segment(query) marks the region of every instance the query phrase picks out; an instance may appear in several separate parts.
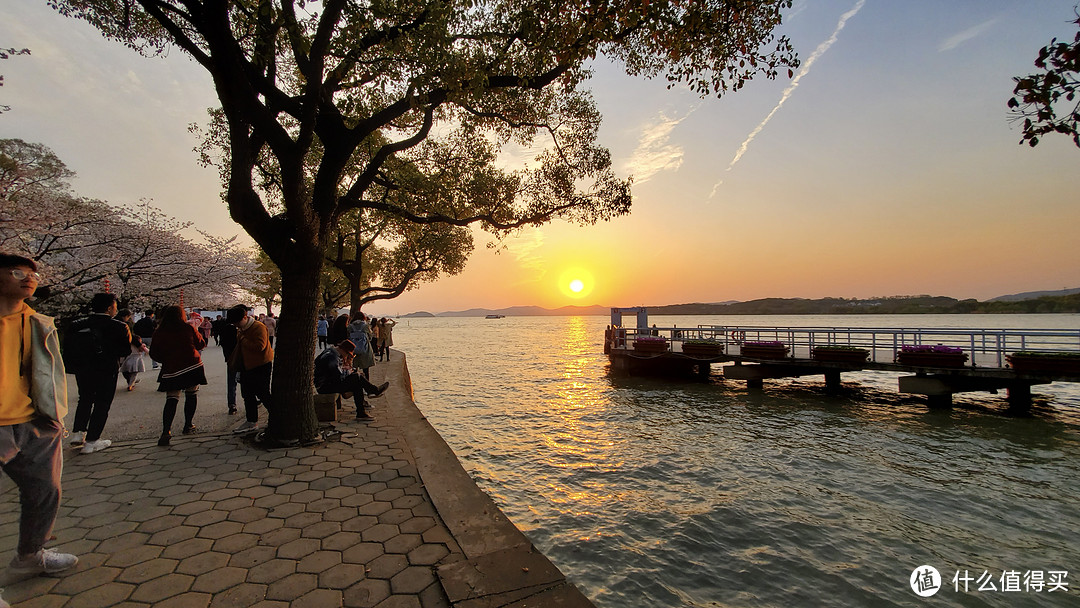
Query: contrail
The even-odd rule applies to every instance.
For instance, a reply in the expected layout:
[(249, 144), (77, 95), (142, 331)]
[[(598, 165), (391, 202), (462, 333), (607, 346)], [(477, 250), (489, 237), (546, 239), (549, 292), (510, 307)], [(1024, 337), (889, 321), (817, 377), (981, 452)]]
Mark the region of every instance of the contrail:
[[(800, 81), (809, 71), (815, 61), (827, 51), (837, 41), (839, 33), (845, 26), (847, 21), (861, 10), (867, 0), (858, 0), (854, 7), (841, 16), (835, 29), (830, 38), (820, 44), (805, 62), (784, 91), (778, 103), (759, 125), (751, 132), (735, 154), (725, 172), (730, 171), (739, 161), (747, 150), (750, 144), (780, 109), (798, 86)], [(719, 180), (714, 186), (709, 196), (710, 199), (714, 197), (724, 180)]]

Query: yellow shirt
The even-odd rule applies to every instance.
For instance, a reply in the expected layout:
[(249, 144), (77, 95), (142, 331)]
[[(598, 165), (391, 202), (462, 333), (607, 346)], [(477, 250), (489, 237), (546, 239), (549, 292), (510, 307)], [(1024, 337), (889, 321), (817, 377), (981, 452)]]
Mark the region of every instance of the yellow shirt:
[(34, 313), (25, 303), (20, 312), (0, 317), (0, 426), (8, 426), (30, 421), (36, 414), (30, 398), (30, 380), (29, 369), (23, 374), (20, 369), (24, 357), (29, 357), (30, 326), (28, 316)]

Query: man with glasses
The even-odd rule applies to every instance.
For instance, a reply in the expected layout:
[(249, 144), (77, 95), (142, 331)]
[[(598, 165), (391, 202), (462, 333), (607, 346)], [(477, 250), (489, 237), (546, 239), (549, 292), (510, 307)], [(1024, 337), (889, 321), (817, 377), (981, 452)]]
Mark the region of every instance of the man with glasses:
[[(46, 541), (50, 539), (57, 514), (61, 492), (63, 418), (67, 411), (67, 384), (55, 326), (52, 318), (37, 313), (24, 302), (34, 294), (40, 279), (35, 262), (25, 257), (0, 252), (0, 466), (19, 489), (21, 509), (17, 554), (9, 568), (19, 574), (57, 573), (73, 568), (79, 560), (76, 556), (43, 548)], [(0, 598), (0, 606), (7, 605)]]

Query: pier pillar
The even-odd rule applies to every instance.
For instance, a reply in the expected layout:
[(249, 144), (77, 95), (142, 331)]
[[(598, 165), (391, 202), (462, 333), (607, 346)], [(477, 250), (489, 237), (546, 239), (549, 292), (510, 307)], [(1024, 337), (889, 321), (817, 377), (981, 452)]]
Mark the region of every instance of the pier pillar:
[(837, 370), (829, 370), (824, 373), (826, 388), (827, 391), (832, 392), (838, 391), (841, 385), (841, 373)]
[(931, 409), (948, 409), (952, 407), (952, 396), (951, 392), (946, 394), (933, 394), (927, 395), (928, 405)]
[(752, 378), (747, 380), (747, 388), (754, 390), (759, 390), (764, 388), (764, 380), (760, 378)]
[(1009, 409), (1015, 413), (1025, 413), (1031, 410), (1032, 400), (1031, 385), (1027, 384), (1012, 384), (1007, 389), (1008, 394), (1007, 398), (1009, 405)]

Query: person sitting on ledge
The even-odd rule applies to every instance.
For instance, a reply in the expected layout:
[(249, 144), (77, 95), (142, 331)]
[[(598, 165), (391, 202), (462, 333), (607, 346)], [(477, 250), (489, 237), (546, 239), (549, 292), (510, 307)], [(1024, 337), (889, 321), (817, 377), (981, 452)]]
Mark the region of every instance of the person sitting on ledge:
[(344, 393), (352, 393), (356, 407), (357, 421), (373, 421), (375, 419), (366, 412), (364, 396), (365, 392), (375, 398), (381, 395), (389, 388), (389, 382), (376, 386), (355, 370), (350, 369), (355, 345), (347, 339), (335, 345), (328, 347), (317, 356), (314, 363), (314, 380), (316, 389), (319, 394)]

